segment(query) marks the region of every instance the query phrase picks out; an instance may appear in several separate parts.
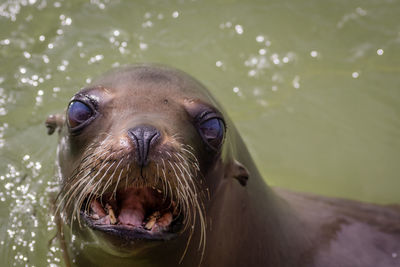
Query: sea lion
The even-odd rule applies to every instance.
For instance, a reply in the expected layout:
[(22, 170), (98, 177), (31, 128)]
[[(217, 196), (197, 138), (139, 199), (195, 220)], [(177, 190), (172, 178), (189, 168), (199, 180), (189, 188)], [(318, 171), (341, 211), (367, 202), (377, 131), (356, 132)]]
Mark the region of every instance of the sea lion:
[(56, 213), (59, 219), (60, 235), (67, 265), (88, 266), (331, 266), (400, 266), (400, 208), (396, 206), (382, 206), (296, 193), (268, 187), (260, 175), (235, 127), (218, 104), (203, 85), (183, 72), (163, 66), (144, 64), (120, 68), (104, 75), (76, 94), (69, 103), (66, 114), (50, 116), (46, 122), (50, 134), (57, 130), (61, 134), (58, 149), (58, 173), (60, 184)]

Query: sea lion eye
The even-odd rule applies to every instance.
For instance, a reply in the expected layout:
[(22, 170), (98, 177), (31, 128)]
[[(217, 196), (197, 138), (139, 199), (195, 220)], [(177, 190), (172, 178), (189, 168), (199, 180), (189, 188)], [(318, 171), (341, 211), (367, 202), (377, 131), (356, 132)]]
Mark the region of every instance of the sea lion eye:
[(199, 127), (202, 136), (209, 145), (214, 149), (218, 149), (219, 147), (222, 143), (225, 130), (224, 128), (224, 124), (221, 119), (217, 118), (212, 118), (202, 122)]
[(69, 106), (68, 109), (68, 121), (70, 128), (75, 128), (83, 124), (93, 117), (94, 113), (91, 107), (84, 103), (79, 101), (72, 101)]

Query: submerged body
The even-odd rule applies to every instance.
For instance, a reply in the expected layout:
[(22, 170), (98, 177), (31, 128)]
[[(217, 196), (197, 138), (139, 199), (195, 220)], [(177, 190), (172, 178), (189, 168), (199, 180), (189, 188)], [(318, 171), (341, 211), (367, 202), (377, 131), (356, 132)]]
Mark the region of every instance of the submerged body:
[(76, 266), (109, 266), (114, 263), (123, 266), (348, 266), (398, 266), (400, 262), (400, 209), (294, 193), (268, 187), (260, 175), (237, 131), (217, 103), (202, 85), (185, 73), (165, 67), (150, 65), (138, 65), (119, 69), (105, 75), (75, 95), (68, 107), (66, 116), (51, 116), (47, 121), (50, 134), (58, 127), (61, 136), (58, 151), (61, 190), (57, 201), (62, 237), (65, 242), (65, 260)]

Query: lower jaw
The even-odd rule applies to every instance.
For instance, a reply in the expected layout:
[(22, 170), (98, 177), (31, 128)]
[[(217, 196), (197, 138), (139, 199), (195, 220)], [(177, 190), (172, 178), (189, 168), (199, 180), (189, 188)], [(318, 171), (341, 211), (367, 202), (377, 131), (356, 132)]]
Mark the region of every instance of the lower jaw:
[(124, 240), (129, 241), (141, 240), (158, 241), (165, 241), (170, 240), (176, 237), (178, 233), (173, 231), (169, 232), (150, 233), (146, 230), (142, 228), (134, 227), (123, 225), (100, 225), (94, 224), (91, 220), (84, 216), (86, 224), (91, 228), (96, 231), (100, 231), (111, 236), (117, 237)]
[(106, 238), (117, 240), (123, 243), (149, 243), (157, 241), (168, 241), (178, 237), (183, 227), (181, 218), (179, 219), (169, 226), (169, 231), (162, 231), (154, 233), (147, 230), (141, 227), (135, 227), (127, 225), (96, 224), (86, 213), (82, 211), (80, 215), (87, 227), (97, 232), (100, 232)]
[[(71, 233), (66, 227), (67, 240), (72, 237), (69, 234), (75, 235), (74, 241), (76, 250), (86, 254), (88, 250), (105, 256), (116, 257), (122, 259), (129, 259), (136, 263), (137, 260), (146, 259), (158, 260), (157, 257), (153, 259), (154, 255), (159, 255), (166, 253), (168, 254), (183, 250), (179, 245), (179, 240), (182, 238), (186, 239), (185, 231), (171, 232), (167, 232), (152, 234), (146, 233), (145, 229), (133, 229), (129, 226), (117, 225), (96, 225), (86, 216), (81, 213), (81, 225), (79, 226), (76, 220)], [(117, 267), (119, 266), (110, 266)]]

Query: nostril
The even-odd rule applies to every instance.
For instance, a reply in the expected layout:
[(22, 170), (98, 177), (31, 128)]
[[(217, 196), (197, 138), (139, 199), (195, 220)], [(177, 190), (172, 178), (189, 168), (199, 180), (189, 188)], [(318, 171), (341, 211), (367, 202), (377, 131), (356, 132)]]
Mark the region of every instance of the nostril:
[(135, 143), (138, 163), (142, 167), (148, 164), (148, 157), (149, 151), (152, 145), (154, 145), (161, 135), (159, 131), (155, 127), (146, 125), (140, 125), (128, 130), (129, 135)]

